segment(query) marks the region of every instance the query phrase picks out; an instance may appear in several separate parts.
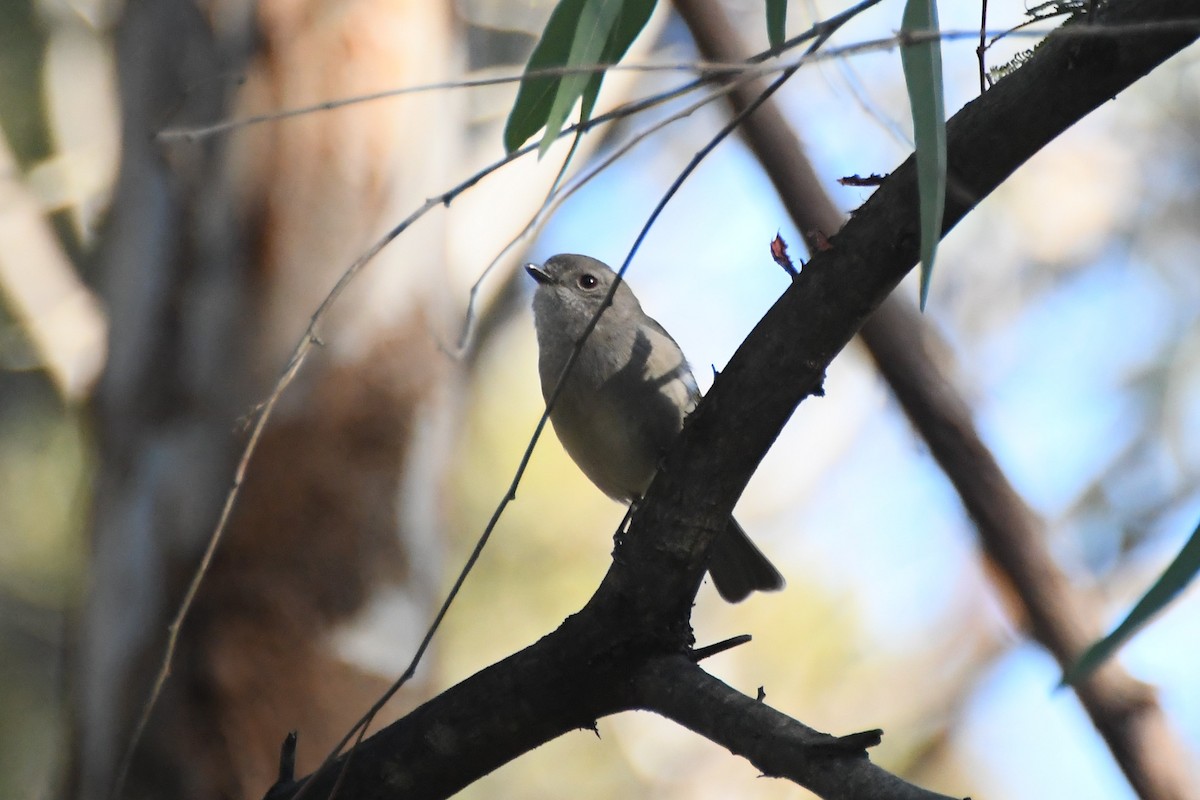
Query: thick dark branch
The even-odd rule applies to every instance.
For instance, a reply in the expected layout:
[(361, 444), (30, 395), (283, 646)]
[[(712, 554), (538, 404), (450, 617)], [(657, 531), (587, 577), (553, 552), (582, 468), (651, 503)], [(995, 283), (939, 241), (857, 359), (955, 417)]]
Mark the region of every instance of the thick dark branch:
[(826, 798), (892, 798), (908, 800), (950, 800), (907, 783), (870, 762), (864, 749), (878, 743), (882, 731), (873, 731), (842, 737), (830, 736), (807, 727), (776, 710), (729, 687), (681, 655), (652, 660), (633, 677), (638, 707), (658, 713), (743, 756), (769, 777), (787, 778)]
[[(1066, 668), (1099, 632), (1093, 611), (1085, 607), (1048, 551), (1043, 522), (1020, 497), (976, 431), (970, 409), (934, 355), (945, 351), (934, 329), (922, 324), (912, 303), (892, 293), (862, 327), (861, 337), (905, 412), (956, 489), (978, 529), (982, 545), (1019, 600), (1034, 636)], [(1184, 752), (1150, 690), (1112, 665), (1081, 689), (1079, 697), (1130, 781), (1142, 798), (1181, 798), (1193, 784)], [(743, 124), (744, 136), (778, 192), (786, 209), (814, 253), (818, 235), (832, 236), (843, 220), (817, 177), (797, 137), (773, 101), (768, 101)], [(734, 63), (747, 55), (718, 5), (700, 0), (674, 0), (704, 57), (713, 62)], [(735, 113), (750, 104), (759, 86), (748, 85), (728, 96)]]
[[(675, 654), (686, 661), (690, 645), (690, 606), (703, 572), (705, 554), (760, 460), (801, 399), (819, 390), (825, 367), (916, 261), (915, 176), (910, 162), (898, 170), (833, 241), (833, 250), (820, 252), (746, 340), (690, 421), (616, 550), (613, 567), (588, 605), (549, 637), (470, 678), (366, 741), (351, 757), (341, 791), (346, 798), (444, 797), (531, 748), (574, 728), (590, 727), (598, 716), (631, 708), (639, 699), (632, 675), (651, 681), (648, 664)], [(956, 116), (949, 129), (951, 167), (973, 201), (950, 200), (946, 215), (948, 228), (1030, 156), (1066, 128), (1195, 38), (1195, 32), (1047, 43), (1027, 65)], [(913, 795), (898, 782), (895, 795), (871, 789), (847, 793), (840, 787), (857, 787), (858, 757), (800, 760), (805, 785), (838, 786), (839, 796), (882, 798)], [(1127, 0), (1107, 6), (1103, 22), (1179, 19), (1193, 3)], [(719, 741), (740, 740), (738, 714), (708, 723), (700, 718), (703, 701), (678, 694), (669, 707), (673, 717), (701, 726)], [(334, 775), (319, 777), (306, 797), (327, 797)], [(836, 773), (826, 777), (807, 773), (806, 765)], [(292, 796), (296, 787), (287, 785), (272, 796)]]
[[(811, 262), (745, 340), (685, 428), (645, 498), (616, 557), (643, 582), (671, 583), (669, 596), (686, 592), (699, 582), (708, 543), (735, 504), (766, 451), (802, 399), (820, 391), (826, 367), (916, 262), (918, 242), (915, 164), (911, 158), (897, 170)], [(1093, 28), (1182, 20), (1179, 31), (1080, 37), (1051, 37), (1025, 65), (955, 115), (948, 125), (949, 168), (958, 190), (948, 196), (944, 228), (950, 229), (1018, 167), (1058, 135), (1195, 39), (1198, 32), (1189, 17), (1195, 5), (1187, 0), (1128, 0), (1110, 3), (1095, 15)], [(687, 575), (665, 576), (660, 572), (666, 563), (687, 565)]]
[[(879, 742), (880, 730), (838, 737), (815, 731), (709, 677), (694, 661), (694, 655), (674, 633), (652, 632), (621, 611), (626, 603), (605, 604), (617, 595), (652, 597), (655, 590), (644, 591), (620, 581), (604, 600), (565, 621), (559, 629), (528, 648), (475, 674), (361, 744), (351, 755), (338, 795), (364, 800), (402, 797), (407, 800), (448, 797), (515, 757), (570, 731), (594, 728), (599, 717), (641, 707), (667, 716), (744, 756), (769, 775), (789, 778), (832, 800), (939, 800), (942, 796), (920, 790), (870, 763), (865, 750)], [(306, 798), (329, 798), (337, 779), (341, 761), (305, 789)], [(302, 781), (272, 787), (267, 800), (294, 797)]]
[[(596, 621), (579, 615), (567, 619), (559, 629), (529, 647), (485, 669), (443, 693), (365, 741), (316, 778), (305, 791), (304, 798), (328, 798), (344, 762), (350, 758), (337, 796), (359, 800), (390, 798), (417, 800), (449, 797), (510, 760), (572, 730), (595, 728), (597, 718), (625, 709), (620, 698), (633, 662), (646, 658), (622, 634), (618, 615)], [(303, 781), (274, 787), (267, 797), (273, 800), (294, 796)]]
[[(617, 607), (596, 608), (568, 618), (558, 630), (522, 651), (479, 672), (362, 743), (352, 754), (337, 794), (363, 800), (403, 797), (408, 800), (448, 797), (503, 764), (559, 736), (579, 729), (594, 729), (598, 718), (634, 708), (645, 708), (667, 716), (746, 757), (767, 774), (789, 778), (832, 800), (938, 800), (942, 796), (922, 791), (870, 763), (864, 749), (879, 743), (880, 730), (838, 738), (813, 730), (709, 677), (694, 661), (692, 653), (674, 636), (643, 636), (636, 621), (623, 615)], [(342, 763), (318, 776), (305, 791), (306, 798), (329, 798)], [(294, 797), (303, 781), (275, 785), (268, 794), (268, 800)], [(662, 648), (673, 642), (674, 652)]]

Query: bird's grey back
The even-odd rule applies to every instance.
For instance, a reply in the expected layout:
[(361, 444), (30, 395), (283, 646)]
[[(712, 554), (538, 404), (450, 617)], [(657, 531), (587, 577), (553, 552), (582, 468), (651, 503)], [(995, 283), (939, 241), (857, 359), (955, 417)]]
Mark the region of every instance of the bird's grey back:
[[(567, 451), (599, 489), (625, 502), (643, 494), (661, 459), (682, 428), (683, 420), (700, 398), (695, 380), (679, 346), (657, 322), (645, 314), (630, 287), (622, 283), (579, 353), (550, 417)], [(552, 282), (540, 283), (533, 301), (539, 342), (539, 369), (544, 396), (548, 401), (576, 344), (603, 301), (616, 275), (603, 263), (585, 256), (563, 255), (549, 259), (543, 267)], [(594, 275), (599, 281), (594, 290), (583, 290), (578, 281), (583, 274)]]

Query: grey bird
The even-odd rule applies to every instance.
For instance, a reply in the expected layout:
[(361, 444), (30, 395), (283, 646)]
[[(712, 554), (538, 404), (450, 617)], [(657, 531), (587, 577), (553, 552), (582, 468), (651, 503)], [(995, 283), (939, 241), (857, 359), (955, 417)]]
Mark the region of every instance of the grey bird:
[[(659, 323), (644, 313), (631, 288), (623, 280), (583, 347), (551, 412), (551, 423), (565, 450), (589, 479), (605, 494), (621, 503), (637, 502), (647, 489), (661, 461), (700, 398), (699, 388), (679, 346)], [(605, 299), (617, 275), (606, 264), (585, 255), (559, 254), (540, 265), (528, 264), (525, 268), (538, 284), (532, 303), (539, 348), (539, 371), (543, 395), (548, 401), (573, 350)], [(728, 526), (712, 545), (708, 569), (719, 593), (728, 602), (740, 602), (754, 590), (769, 591), (784, 588), (784, 578), (753, 543), (731, 515)]]

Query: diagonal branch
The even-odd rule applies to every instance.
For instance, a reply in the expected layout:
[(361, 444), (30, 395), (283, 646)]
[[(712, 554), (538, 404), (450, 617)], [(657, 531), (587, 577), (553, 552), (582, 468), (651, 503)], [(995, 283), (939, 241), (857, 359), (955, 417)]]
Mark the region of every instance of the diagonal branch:
[[(911, 303), (893, 294), (869, 317), (859, 333), (906, 414), (954, 486), (977, 527), (984, 548), (1015, 592), (1035, 637), (1066, 668), (1098, 634), (1095, 615), (1072, 590), (1068, 578), (1057, 568), (1046, 544), (1045, 525), (1012, 486), (976, 430), (970, 409), (933, 354), (946, 351), (932, 328), (922, 324)], [(1185, 797), (1192, 783), (1183, 749), (1168, 725), (1151, 691), (1114, 665), (1079, 690), (1080, 699), (1132, 785), (1143, 798)], [(774, 103), (769, 101), (743, 125), (746, 139), (774, 184), (789, 213), (814, 253), (816, 236), (829, 235), (841, 227), (841, 216), (819, 181), (797, 137)], [(729, 62), (745, 56), (732, 28), (716, 4), (687, 0), (674, 0), (705, 58)], [(752, 98), (752, 84), (728, 95), (735, 112)]]

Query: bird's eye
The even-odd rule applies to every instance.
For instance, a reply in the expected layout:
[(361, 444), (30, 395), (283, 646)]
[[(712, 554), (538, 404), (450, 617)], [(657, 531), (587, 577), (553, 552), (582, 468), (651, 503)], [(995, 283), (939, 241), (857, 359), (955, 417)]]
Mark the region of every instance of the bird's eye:
[(577, 280), (578, 284), (582, 289), (589, 290), (595, 288), (598, 284), (598, 280), (593, 274), (585, 273), (579, 276)]

